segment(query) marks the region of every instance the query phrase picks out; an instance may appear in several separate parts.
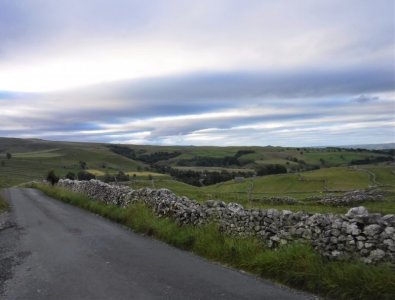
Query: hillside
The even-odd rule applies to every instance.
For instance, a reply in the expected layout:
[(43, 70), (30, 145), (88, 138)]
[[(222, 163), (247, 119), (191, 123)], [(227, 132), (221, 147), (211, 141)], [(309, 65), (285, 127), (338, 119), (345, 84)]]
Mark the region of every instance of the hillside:
[[(249, 177), (255, 174), (262, 175), (269, 175), (275, 173), (289, 173), (355, 164), (384, 162), (392, 159), (391, 152), (332, 148), (300, 148), (264, 147), (210, 147), (174, 146), (118, 145), (113, 145), (98, 143), (59, 142), (31, 139), (0, 138), (0, 186), (7, 186), (31, 180), (44, 178), (49, 170), (53, 170), (60, 176), (64, 176), (69, 172), (77, 173), (83, 169), (99, 176), (106, 174), (114, 175), (121, 171), (141, 179), (150, 176), (155, 176), (159, 173), (166, 173), (182, 181), (186, 177), (200, 179), (190, 183), (197, 185), (206, 185), (232, 179), (236, 176)], [(6, 159), (6, 153), (11, 153), (12, 159)]]
[[(303, 210), (313, 212), (328, 212), (345, 213), (348, 207), (329, 207), (317, 203), (317, 199), (327, 195), (341, 195), (348, 191), (378, 187), (384, 194), (384, 201), (361, 203), (374, 212), (395, 213), (395, 169), (392, 161), (391, 150), (381, 151), (373, 151), (358, 149), (320, 148), (245, 147), (216, 147), (124, 145), (113, 145), (98, 143), (57, 142), (32, 139), (16, 139), (0, 138), (0, 188), (30, 181), (44, 179), (50, 170), (54, 170), (56, 175), (64, 177), (71, 172), (77, 176), (81, 172), (88, 172), (102, 181), (119, 181), (136, 189), (144, 187), (155, 188), (167, 188), (179, 195), (202, 201), (213, 199), (240, 203), (248, 207), (275, 207), (279, 209)], [(299, 203), (295, 204), (267, 202), (273, 197), (290, 197)], [(11, 158), (7, 160), (7, 153), (11, 154)]]

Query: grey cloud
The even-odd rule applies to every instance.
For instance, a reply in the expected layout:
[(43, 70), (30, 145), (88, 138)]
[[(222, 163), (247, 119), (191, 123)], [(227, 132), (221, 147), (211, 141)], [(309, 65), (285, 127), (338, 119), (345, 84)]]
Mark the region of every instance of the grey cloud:
[(74, 47), (92, 41), (112, 42), (139, 39), (146, 41), (161, 39), (208, 49), (213, 45), (224, 48), (247, 47), (257, 51), (273, 47), (273, 51), (278, 50), (277, 43), (287, 39), (310, 34), (315, 36), (317, 29), (321, 29), (324, 37), (341, 39), (341, 33), (352, 37), (345, 45), (339, 45), (340, 50), (330, 54), (331, 61), (321, 62), (332, 66), (341, 57), (345, 61), (359, 57), (363, 58), (371, 52), (380, 52), (384, 47), (393, 46), (394, 23), (393, 0), (359, 1), (273, 1), (251, 0), (247, 4), (236, 0), (218, 1), (203, 0), (190, 2), (163, 0), (149, 1), (127, 0), (100, 1), (94, 0), (34, 0), (24, 1), (0, 0), (0, 56), (11, 57), (16, 53), (41, 55), (49, 47)]
[(359, 96), (352, 99), (352, 102), (361, 103), (365, 103), (379, 100), (380, 98), (376, 96), (363, 95), (359, 95)]
[(389, 67), (375, 68), (350, 67), (337, 69), (308, 69), (280, 71), (253, 72), (245, 71), (196, 73), (128, 81), (122, 81), (89, 87), (54, 97), (83, 98), (107, 99), (112, 98), (123, 101), (125, 105), (129, 103), (138, 108), (142, 106), (170, 106), (176, 110), (176, 105), (191, 107), (195, 110), (198, 106), (205, 107), (211, 106), (215, 108), (224, 105), (223, 102), (236, 104), (243, 100), (266, 99), (284, 99), (291, 98), (337, 96), (342, 95), (354, 95), (360, 93), (369, 93), (391, 91), (395, 89), (395, 71)]

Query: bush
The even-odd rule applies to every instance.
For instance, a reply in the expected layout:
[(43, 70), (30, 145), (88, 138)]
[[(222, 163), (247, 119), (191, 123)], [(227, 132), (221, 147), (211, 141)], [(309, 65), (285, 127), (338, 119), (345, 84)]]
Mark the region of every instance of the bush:
[(83, 170), (87, 168), (87, 163), (84, 161), (79, 161), (79, 163), (82, 170), (83, 168)]
[(59, 178), (52, 169), (51, 171), (49, 171), (47, 175), (46, 180), (52, 185), (56, 184), (59, 180)]
[(256, 170), (257, 175), (260, 176), (268, 175), (277, 174), (287, 173), (287, 170), (285, 166), (277, 164), (272, 164), (268, 165), (262, 165), (257, 167)]
[(71, 180), (75, 180), (75, 174), (72, 172), (68, 172), (65, 177), (66, 178)]
[(117, 175), (116, 176), (117, 181), (129, 181), (129, 175), (125, 174), (123, 171), (119, 171)]
[(77, 173), (78, 180), (88, 181), (92, 179), (94, 179), (97, 177), (93, 174), (85, 171), (81, 171)]

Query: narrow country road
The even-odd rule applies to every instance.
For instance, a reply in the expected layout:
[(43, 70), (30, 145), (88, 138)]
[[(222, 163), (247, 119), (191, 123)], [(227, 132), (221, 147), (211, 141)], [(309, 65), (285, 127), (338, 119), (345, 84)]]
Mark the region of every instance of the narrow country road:
[(190, 299), (309, 299), (311, 296), (280, 287), (264, 280), (209, 262), (192, 254), (173, 248), (161, 242), (135, 233), (117, 224), (83, 210), (50, 198), (33, 189), (10, 188), (1, 192), (11, 204), (11, 213), (1, 218), (7, 218), (6, 223), (0, 231), (0, 299)]

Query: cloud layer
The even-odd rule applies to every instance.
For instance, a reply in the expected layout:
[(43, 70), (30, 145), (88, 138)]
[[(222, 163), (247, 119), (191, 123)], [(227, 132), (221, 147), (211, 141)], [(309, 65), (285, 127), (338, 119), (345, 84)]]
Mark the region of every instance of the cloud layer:
[(50, 139), (160, 144), (229, 145), (322, 145), (394, 142), (395, 84), (394, 61), (394, 5), (392, 1), (363, 2), (359, 1), (254, 1), (195, 1), (187, 4), (183, 1), (54, 1), (0, 1), (0, 136), (37, 137)]

